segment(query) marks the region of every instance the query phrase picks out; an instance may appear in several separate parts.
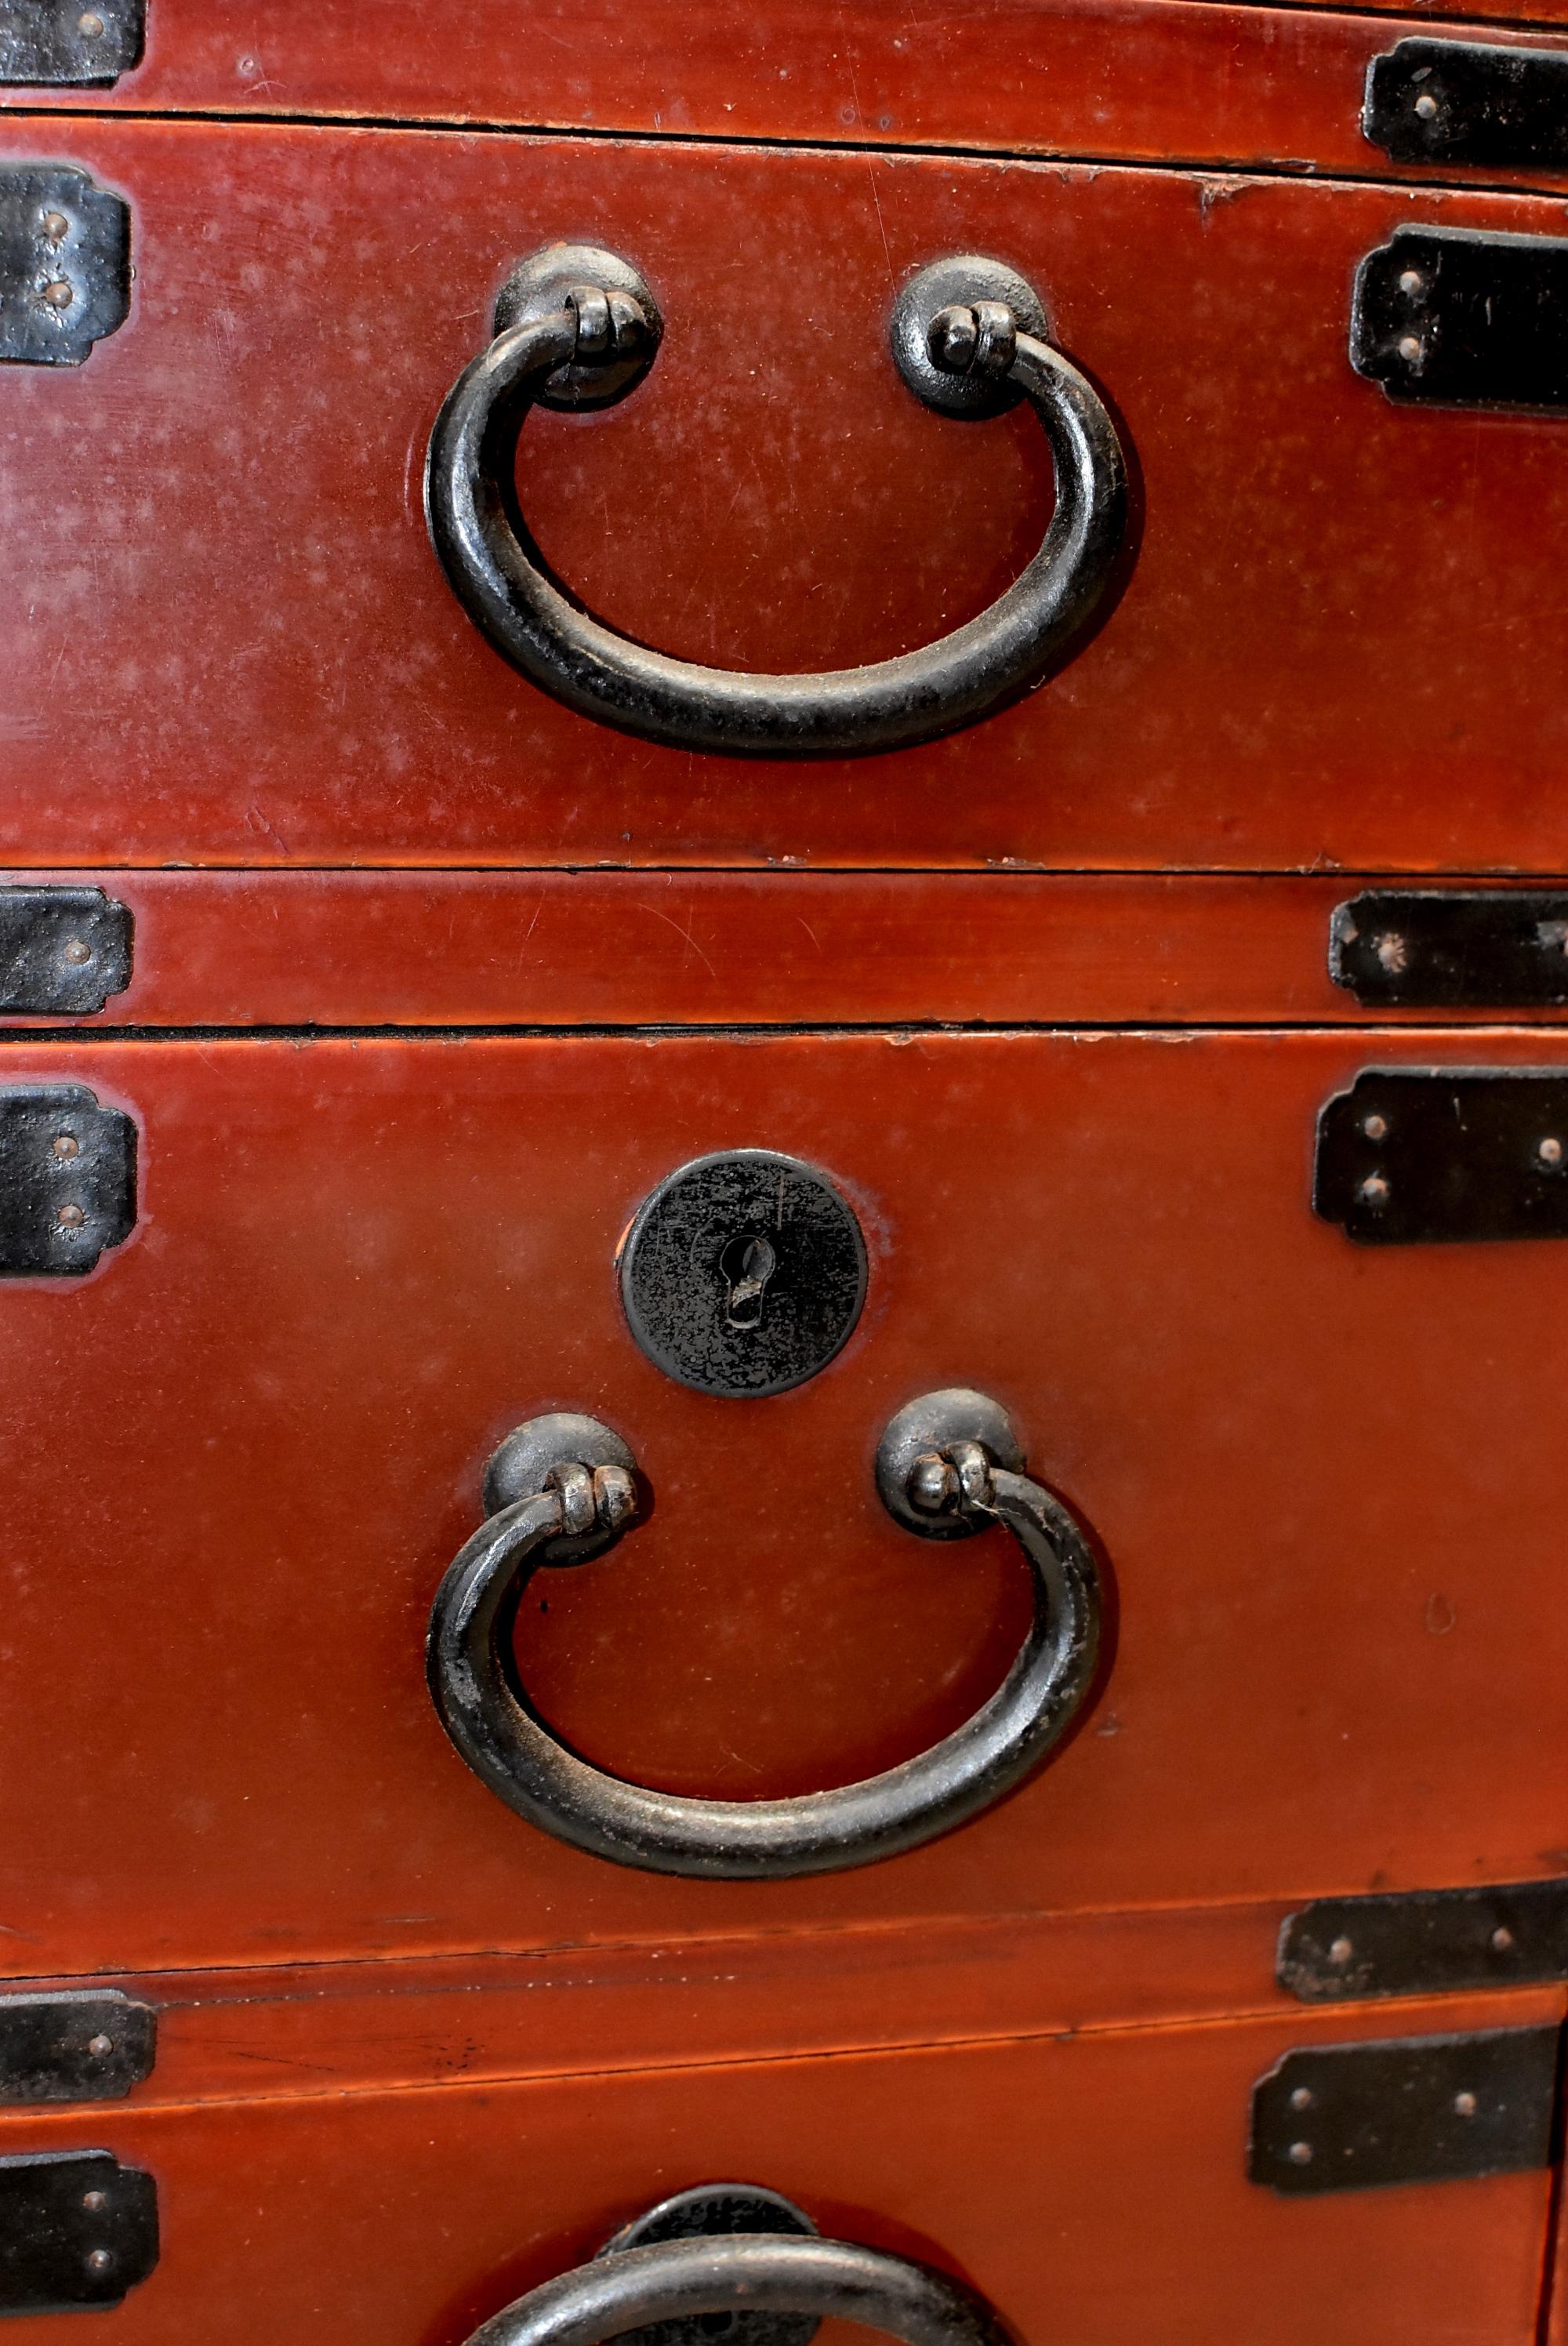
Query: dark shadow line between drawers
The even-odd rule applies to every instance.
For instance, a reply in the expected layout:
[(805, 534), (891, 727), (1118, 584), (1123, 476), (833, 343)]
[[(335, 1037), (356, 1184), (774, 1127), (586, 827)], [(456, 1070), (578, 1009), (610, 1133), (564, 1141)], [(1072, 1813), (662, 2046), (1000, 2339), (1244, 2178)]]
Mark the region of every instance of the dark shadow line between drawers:
[(1335, 1019), (1320, 1012), (1225, 1020), (1194, 1018), (942, 1020), (865, 1019), (845, 1021), (667, 1023), (629, 1018), (588, 1024), (496, 1021), (473, 1025), (431, 1024), (337, 1025), (310, 1022), (211, 1025), (22, 1025), (0, 1027), (0, 1046), (154, 1043), (369, 1041), (425, 1043), (495, 1039), (556, 1041), (643, 1040), (737, 1042), (792, 1039), (1066, 1036), (1262, 1036), (1307, 1033), (1412, 1046), (1436, 1038), (1568, 1035), (1568, 1009), (1553, 1017), (1427, 1018), (1419, 1023), (1389, 1018)]
[(124, 858), (25, 863), (0, 858), (0, 885), (42, 884), (66, 873), (178, 882), (226, 876), (267, 883), (312, 878), (377, 883), (471, 878), (554, 882), (572, 879), (799, 881), (898, 881), (915, 885), (932, 880), (1061, 882), (1091, 879), (1135, 887), (1178, 886), (1190, 882), (1226, 882), (1240, 887), (1257, 882), (1356, 885), (1361, 882), (1392, 880), (1410, 888), (1518, 887), (1531, 889), (1568, 886), (1568, 864), (1536, 868), (1505, 863), (1424, 866), (1400, 864), (1307, 862), (1287, 865), (1220, 865), (1055, 864), (1013, 857), (952, 863), (842, 863), (781, 858), (760, 862), (518, 863), (508, 862), (226, 862), (219, 858), (199, 862), (127, 862)]
[[(44, 123), (133, 124), (144, 127), (345, 131), (510, 138), (817, 156), (856, 154), (901, 160), (952, 161), (1164, 173), (1182, 177), (1281, 180), (1367, 191), (1401, 189), (1416, 199), (1438, 192), (1526, 198), (1539, 192), (1549, 199), (1562, 195), (1563, 171), (1523, 182), (1451, 178), (1423, 171), (1420, 179), (1322, 168), (1308, 158), (1231, 159), (1213, 157), (1129, 156), (1117, 150), (922, 143), (891, 146), (885, 138), (795, 138), (541, 123), (492, 123), (462, 117), (423, 118), (209, 109), (168, 110), (110, 107), (95, 110), (3, 107), (0, 119)], [(1500, 25), (1494, 20), (1445, 18), (1441, 25), (1565, 35), (1562, 25)], [(1328, 13), (1312, 0), (1297, 0), (1288, 12), (1309, 19)], [(1365, 12), (1369, 22), (1379, 22), (1385, 12)]]

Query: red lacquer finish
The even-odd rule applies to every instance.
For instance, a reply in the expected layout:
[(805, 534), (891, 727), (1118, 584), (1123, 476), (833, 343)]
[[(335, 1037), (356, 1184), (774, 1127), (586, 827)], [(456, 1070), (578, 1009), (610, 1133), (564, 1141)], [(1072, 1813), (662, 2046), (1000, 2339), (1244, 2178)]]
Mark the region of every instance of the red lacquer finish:
[[(132, 982), (82, 1026), (152, 1028), (289, 1026), (438, 1028), (928, 1024), (1368, 1024), (1369, 1011), (1329, 974), (1329, 926), (1334, 912), (1375, 880), (1086, 877), (1007, 873), (762, 874), (687, 870), (639, 872), (155, 872), (133, 870), (51, 872), (44, 884), (98, 887), (131, 913)], [(1430, 1024), (1430, 1010), (1378, 1010), (1380, 1024)], [(1547, 1005), (1520, 1015), (1560, 1024), (1563, 1007)], [(1459, 1010), (1455, 1024), (1495, 1020), (1496, 1011)], [(36, 1015), (4, 1022), (17, 1029), (56, 1023)]]
[[(907, 146), (1301, 167), (1389, 177), (1395, 168), (1359, 135), (1360, 92), (1371, 57), (1447, 15), (1551, 24), (1565, 15), (1563, 0), (1522, 0), (1480, 9), (1462, 0), (1389, 14), (1214, 5), (1207, 0), (974, 0), (916, 19), (896, 0), (794, 0), (739, 12), (721, 0), (602, 0), (591, 9), (558, 0), (473, 0), (458, 14), (415, 0), (382, 0), (371, 19), (353, 0), (271, 0), (261, 16), (243, 0), (149, 0), (145, 61), (110, 90), (5, 89), (0, 103), (20, 111), (98, 107), (161, 113), (364, 117), (874, 146)], [(1460, 38), (1500, 38), (1491, 26), (1455, 28)], [(1562, 38), (1502, 32), (1503, 40)]]
[[(976, 0), (918, 20), (901, 0), (148, 0), (146, 59), (110, 89), (0, 91), (0, 160), (66, 163), (131, 208), (132, 312), (78, 369), (0, 366), (0, 862), (9, 879), (102, 886), (133, 916), (131, 983), (88, 1019), (0, 1019), (0, 1085), (76, 1083), (137, 1127), (136, 1228), (84, 1280), (0, 1278), (0, 1984), (37, 1994), (114, 1984), (157, 2008), (157, 2063), (120, 2103), (0, 2110), (0, 2158), (101, 2146), (156, 2178), (162, 2257), (102, 2330), (124, 2346), (447, 2346), (687, 2184), (750, 2178), (795, 2197), (825, 2230), (928, 2261), (987, 2297), (1016, 2346), (1566, 2346), (1561, 2170), (1295, 2198), (1247, 2179), (1252, 2087), (1289, 2047), (1564, 2022), (1562, 1986), (1308, 2009), (1277, 1978), (1280, 1924), (1309, 1897), (1568, 1874), (1564, 1454), (1550, 1423), (1568, 1285), (1568, 1241), (1359, 1249), (1310, 1209), (1316, 1118), (1367, 1067), (1568, 1067), (1563, 1011), (1370, 1014), (1329, 975), (1334, 910), (1390, 874), (1491, 887), (1568, 872), (1568, 418), (1400, 407), (1349, 365), (1350, 295), (1359, 260), (1405, 223), (1568, 237), (1568, 172), (1406, 174), (1360, 134), (1368, 66), (1410, 33), (1561, 46), (1568, 0), (1400, 13), (1215, 0)], [(855, 762), (751, 763), (650, 747), (566, 713), (486, 648), (440, 574), (420, 504), (429, 431), (518, 259), (558, 237), (609, 246), (647, 273), (667, 330), (648, 380), (611, 412), (529, 419), (518, 488), (544, 563), (601, 619), (687, 659), (779, 672), (879, 661), (962, 625), (1019, 574), (1051, 514), (1050, 460), (1027, 411), (977, 428), (919, 407), (887, 354), (895, 289), (941, 254), (994, 253), (1039, 286), (1054, 339), (1113, 409), (1133, 481), (1130, 540), (1094, 628), (1026, 699), (944, 742)], [(501, 1438), (545, 1410), (592, 1412), (636, 1453), (640, 1515), (609, 1556), (530, 1581), (514, 1634), (530, 1698), (574, 1750), (636, 1782), (730, 1800), (813, 1792), (890, 1767), (955, 1729), (1001, 1680), (1027, 1626), (1028, 1572), (1001, 1528), (957, 1546), (911, 1539), (876, 1496), (878, 1436), (913, 1395), (960, 1383), (992, 1393), (1097, 1550), (1106, 1605), (1099, 1676), (1046, 1765), (961, 1831), (880, 1866), (782, 1882), (697, 1882), (607, 1864), (521, 1821), (461, 1762), (425, 1688), (425, 1624)], [(639, 1351), (619, 1304), (616, 1251), (648, 1191), (693, 1157), (778, 1149), (821, 1168), (860, 1218), (871, 1265), (862, 1318), (822, 1374), (764, 1402), (692, 1392)]]
[[(158, 2011), (156, 2066), (130, 2093), (132, 2106), (281, 2097), (579, 2074), (673, 2069), (703, 2063), (972, 2042), (1005, 2036), (1300, 2012), (1275, 1975), (1283, 1909), (1278, 1903), (881, 1923), (552, 1947), (527, 1953), (403, 1958), (121, 1975), (113, 1984)], [(27, 1993), (51, 1993), (77, 1982), (28, 1979)]]
[[(986, 2295), (1023, 2346), (1071, 2339), (1090, 2346), (1199, 2346), (1243, 2335), (1261, 2346), (1319, 2346), (1327, 2306), (1344, 2346), (1423, 2346), (1438, 2333), (1511, 2346), (1532, 2340), (1550, 2188), (1543, 2170), (1462, 2183), (1284, 2198), (1245, 2179), (1245, 2146), (1251, 2086), (1292, 2045), (1556, 2018), (1562, 1998), (1539, 1995), (1279, 2020), (1186, 2030), (1111, 2032), (919, 2054), (694, 2068), (671, 2076), (344, 2097), (330, 2091), (290, 2102), (193, 2110), (46, 2113), (0, 2125), (4, 2153), (100, 2145), (157, 2178), (165, 2247), (159, 2268), (102, 2327), (121, 2346), (208, 2339), (241, 2346), (457, 2346), (514, 2297), (589, 2258), (618, 2227), (671, 2192), (699, 2181), (759, 2180), (793, 2197), (824, 2230), (933, 2265)], [(21, 2320), (11, 2326), (18, 2346), (54, 2346), (58, 2321)], [(863, 2331), (823, 2330), (821, 2346), (850, 2346)]]
[[(413, 133), (166, 126), (81, 118), (13, 125), (12, 148), (74, 158), (131, 199), (138, 271), (135, 315), (78, 370), (5, 369), (0, 396), (6, 463), (0, 559), (0, 842), (11, 862), (728, 863), (1559, 869), (1565, 863), (1563, 560), (1568, 493), (1562, 418), (1403, 411), (1350, 370), (1345, 346), (1356, 261), (1412, 212), (1407, 191), (1144, 171)], [(1061, 342), (1115, 403), (1137, 472), (1140, 547), (1124, 592), (1087, 645), (1027, 701), (931, 749), (841, 764), (742, 764), (626, 741), (524, 685), (469, 626), (431, 555), (419, 506), (419, 464), (440, 398), (486, 333), (491, 298), (517, 255), (562, 232), (597, 236), (645, 266), (670, 324), (648, 382), (607, 415), (530, 420), (524, 501), (546, 557), (600, 616), (677, 654), (752, 666), (854, 663), (923, 640), (983, 607), (1033, 550), (1050, 498), (1043, 442), (1027, 415), (978, 429), (930, 414), (901, 386), (881, 345), (891, 284), (938, 252), (988, 247), (1038, 276)], [(1432, 194), (1433, 217), (1510, 232), (1562, 227), (1557, 201)]]
[[(1553, 1244), (1360, 1250), (1309, 1211), (1311, 1142), (1319, 1107), (1368, 1063), (1556, 1063), (1555, 1039), (1484, 1035), (901, 1036), (11, 1044), (4, 1075), (76, 1079), (136, 1115), (142, 1135), (140, 1225), (87, 1282), (0, 1286), (8, 1398), (0, 1821), (7, 1972), (222, 1964), (821, 1927), (840, 1921), (1280, 1900), (1335, 1889), (1527, 1876), (1561, 1866), (1566, 1633), (1560, 1596), (1561, 1446), (1540, 1439), (1541, 1380), (1555, 1351), (1565, 1255)], [(433, 1589), (478, 1517), (482, 1464), (509, 1427), (546, 1406), (589, 1409), (634, 1444), (653, 1508), (611, 1559), (538, 1584), (521, 1637), (525, 1678), (549, 1719), (593, 1760), (653, 1782), (733, 1797), (810, 1790), (887, 1764), (953, 1726), (996, 1683), (1022, 1630), (1023, 1568), (1000, 1533), (948, 1552), (898, 1532), (874, 1496), (871, 1461), (885, 1422), (912, 1394), (959, 1381), (990, 1391), (1014, 1413), (1031, 1457), (1102, 1543), (1114, 1608), (1105, 1677), (1069, 1744), (1015, 1797), (942, 1842), (871, 1870), (790, 1884), (710, 1884), (638, 1874), (572, 1851), (512, 1816), (457, 1760), (429, 1707), (420, 1650)], [(735, 1145), (779, 1148), (823, 1166), (857, 1207), (872, 1260), (866, 1314), (831, 1370), (774, 1401), (715, 1401), (671, 1383), (630, 1341), (615, 1290), (615, 1247), (640, 1198), (686, 1158)]]
[(1546, 2259), (1540, 2336), (1543, 2346), (1562, 2346), (1568, 2338), (1568, 2206), (1563, 2205), (1560, 2189), (1554, 2210)]

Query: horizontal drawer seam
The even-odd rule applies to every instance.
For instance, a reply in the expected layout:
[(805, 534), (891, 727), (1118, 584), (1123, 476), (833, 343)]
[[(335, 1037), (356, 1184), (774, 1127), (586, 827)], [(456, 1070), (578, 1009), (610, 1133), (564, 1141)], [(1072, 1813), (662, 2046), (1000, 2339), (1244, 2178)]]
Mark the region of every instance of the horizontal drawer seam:
[[(18, 107), (0, 107), (0, 118), (54, 127), (83, 124), (312, 132), (504, 138), (551, 143), (708, 149), (723, 154), (769, 153), (818, 158), (856, 153), (889, 162), (967, 162), (1005, 168), (1079, 168), (1289, 185), (1300, 182), (1367, 193), (1403, 189), (1417, 199), (1437, 192), (1523, 199), (1538, 182), (1522, 175), (1509, 182), (1422, 174), (1411, 178), (1359, 175), (1320, 168), (1309, 159), (1234, 160), (1224, 157), (1128, 156), (1113, 146), (1089, 150), (924, 144), (893, 146), (873, 139), (834, 141), (763, 137), (738, 139), (730, 134), (480, 122), (460, 117), (429, 119), (206, 110), (174, 113), (113, 107), (81, 112)], [(1539, 181), (1548, 194), (1559, 193), (1563, 173), (1546, 170)], [(1296, 12), (1310, 17), (1319, 12), (1308, 5)]]

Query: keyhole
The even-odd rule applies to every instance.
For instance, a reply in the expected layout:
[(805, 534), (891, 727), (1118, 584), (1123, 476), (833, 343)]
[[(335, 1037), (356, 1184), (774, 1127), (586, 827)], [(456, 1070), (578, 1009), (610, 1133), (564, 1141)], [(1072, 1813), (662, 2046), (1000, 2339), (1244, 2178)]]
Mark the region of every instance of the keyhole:
[(777, 1256), (771, 1244), (762, 1236), (746, 1231), (728, 1241), (719, 1256), (718, 1268), (728, 1287), (727, 1319), (728, 1327), (739, 1330), (758, 1329), (761, 1324), (765, 1289), (777, 1269)]

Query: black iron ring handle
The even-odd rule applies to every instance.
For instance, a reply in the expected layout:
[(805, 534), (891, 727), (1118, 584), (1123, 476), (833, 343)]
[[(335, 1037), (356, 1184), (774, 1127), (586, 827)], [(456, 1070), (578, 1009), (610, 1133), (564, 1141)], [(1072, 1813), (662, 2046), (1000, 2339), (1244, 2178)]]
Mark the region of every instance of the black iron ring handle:
[(467, 2346), (594, 2346), (647, 2325), (737, 2310), (835, 2316), (890, 2333), (910, 2346), (1004, 2346), (1001, 2326), (983, 2302), (944, 2276), (898, 2256), (842, 2240), (765, 2233), (668, 2240), (602, 2257), (534, 2290), (472, 2333)]
[[(691, 664), (630, 641), (585, 613), (548, 576), (524, 520), (515, 485), (518, 437), (530, 406), (545, 398), (559, 369), (591, 400), (594, 369), (623, 389), (651, 362), (661, 328), (656, 305), (627, 265), (587, 249), (565, 249), (601, 267), (596, 282), (564, 282), (543, 254), (518, 273), (534, 298), (465, 370), (443, 405), (427, 452), (426, 511), (433, 543), (456, 596), (495, 649), (535, 683), (580, 713), (649, 740), (709, 752), (819, 758), (899, 749), (955, 730), (1035, 681), (1086, 624), (1105, 590), (1126, 529), (1125, 467), (1115, 424), (1088, 381), (1027, 324), (1044, 316), (1024, 281), (978, 258), (936, 263), (904, 291), (894, 323), (894, 355), (918, 396), (956, 413), (988, 413), (1022, 393), (1033, 407), (1046, 434), (1055, 473), (1055, 507), (1040, 549), (1015, 581), (982, 615), (924, 648), (874, 665), (812, 674), (760, 675)], [(998, 283), (1012, 301), (983, 298)]]
[(1013, 1533), (1031, 1567), (1034, 1603), (1030, 1630), (1002, 1686), (963, 1725), (919, 1756), (875, 1776), (830, 1790), (787, 1799), (728, 1801), (665, 1793), (596, 1770), (563, 1743), (533, 1708), (517, 1674), (511, 1635), (523, 1588), (539, 1564), (578, 1562), (608, 1545), (635, 1515), (634, 1460), (619, 1439), (591, 1419), (560, 1417), (530, 1421), (495, 1455), (486, 1484), (490, 1517), (445, 1574), (433, 1608), (427, 1647), (428, 1682), (443, 1725), (463, 1760), (503, 1801), (534, 1824), (592, 1853), (640, 1870), (733, 1880), (777, 1879), (851, 1868), (896, 1855), (967, 1821), (1039, 1766), (1085, 1697), (1097, 1659), (1101, 1605), (1096, 1563), (1083, 1528), (1057, 1498), (1022, 1473), (1023, 1457), (1005, 1413), (983, 1395), (957, 1391), (925, 1396), (894, 1418), (879, 1448), (878, 1482), (885, 1504), (905, 1528), (938, 1540), (968, 1536), (995, 1522)]

